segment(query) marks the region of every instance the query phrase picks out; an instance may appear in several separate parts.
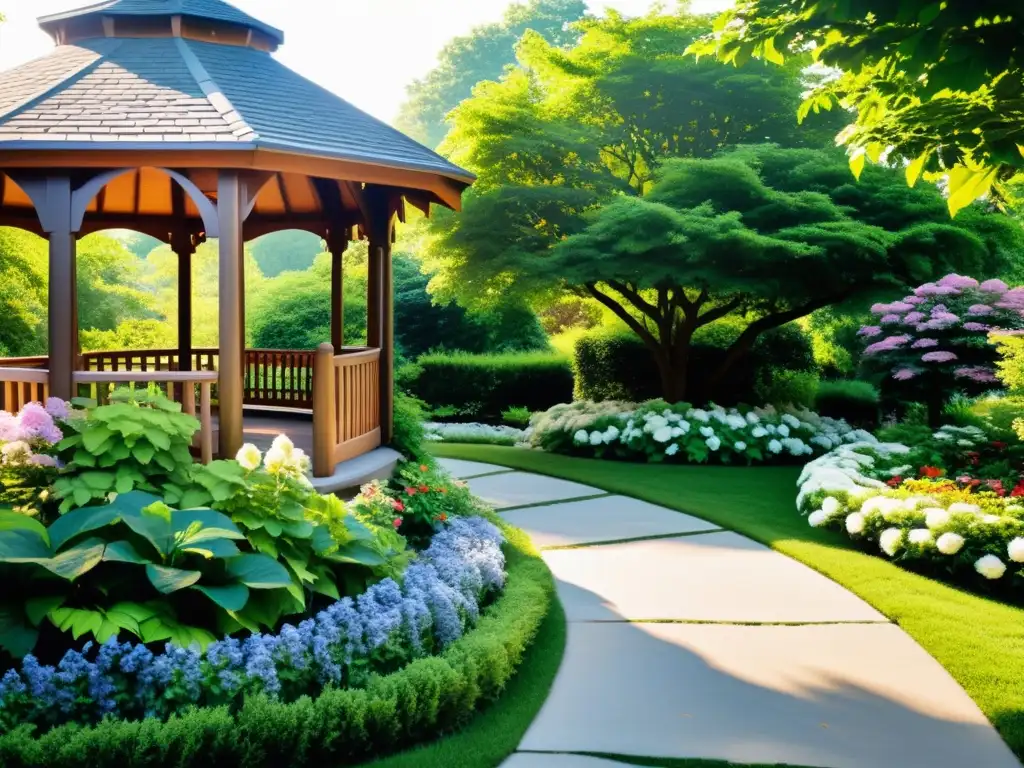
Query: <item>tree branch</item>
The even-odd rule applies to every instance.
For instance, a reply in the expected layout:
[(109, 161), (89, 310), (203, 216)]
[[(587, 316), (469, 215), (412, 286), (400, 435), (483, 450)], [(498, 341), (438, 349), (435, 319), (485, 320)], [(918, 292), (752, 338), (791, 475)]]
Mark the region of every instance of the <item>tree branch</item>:
[(607, 307), (635, 333), (639, 336), (652, 351), (659, 352), (658, 341), (650, 331), (634, 317), (620, 304), (597, 288), (596, 283), (587, 283), (586, 287), (591, 296)]
[(625, 297), (638, 309), (657, 322), (660, 318), (662, 313), (659, 308), (644, 299), (637, 291), (626, 284), (615, 280), (606, 280), (607, 284)]
[(742, 299), (735, 299), (725, 304), (715, 307), (698, 316), (701, 325), (706, 325), (724, 317), (738, 308), (742, 303)]

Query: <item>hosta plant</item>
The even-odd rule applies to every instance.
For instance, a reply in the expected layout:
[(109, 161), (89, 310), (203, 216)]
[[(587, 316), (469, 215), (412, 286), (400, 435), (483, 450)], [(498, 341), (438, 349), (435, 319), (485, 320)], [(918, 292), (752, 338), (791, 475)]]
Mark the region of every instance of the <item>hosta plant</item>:
[(108, 405), (88, 408), (85, 415), (66, 421), (66, 436), (56, 447), (67, 466), (53, 488), (61, 500), (60, 511), (64, 512), (134, 490), (162, 493), (166, 485), (187, 486), (193, 463), (190, 447), (200, 423), (194, 418), (181, 412), (181, 406), (158, 393), (137, 390), (119, 389), (112, 394)]
[(239, 549), (246, 536), (226, 515), (211, 509), (173, 510), (156, 497), (139, 490), (117, 495), (112, 503), (70, 511), (46, 527), (34, 519), (12, 512), (0, 512), (0, 580), (6, 585), (0, 607), (0, 645), (11, 655), (22, 656), (36, 648), (67, 647), (70, 639), (56, 636), (67, 632), (74, 641), (89, 636), (102, 643), (124, 632), (148, 643), (169, 640), (186, 647), (194, 643), (204, 646), (226, 627), (238, 626), (237, 616), (244, 615), (254, 591), (280, 591), (290, 585), (289, 573), (272, 557)]

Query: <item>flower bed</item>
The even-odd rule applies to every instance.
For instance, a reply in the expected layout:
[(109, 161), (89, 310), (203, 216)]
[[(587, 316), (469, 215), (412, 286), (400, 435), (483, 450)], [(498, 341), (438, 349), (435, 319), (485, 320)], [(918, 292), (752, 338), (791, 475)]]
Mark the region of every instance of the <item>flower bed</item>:
[(512, 446), (524, 443), (529, 438), (529, 431), (501, 425), (497, 426), (479, 423), (449, 423), (429, 422), (424, 425), (425, 429), (425, 439), (434, 442), (447, 442), (500, 445)]
[(659, 401), (637, 404), (614, 402), (593, 403), (585, 401), (555, 407), (533, 418), (530, 444), (548, 451), (576, 455), (649, 461), (748, 463), (780, 462), (829, 450), (839, 445), (873, 438), (865, 431), (853, 428), (844, 421), (820, 416), (806, 409), (777, 410), (771, 407), (745, 410), (716, 408), (698, 409), (684, 403), (672, 405)]
[(839, 529), (857, 542), (906, 566), (1018, 597), (1021, 591), (1016, 576), (1024, 575), (1024, 487), (1020, 483), (1009, 493), (1000, 480), (985, 481), (961, 473), (947, 478), (944, 467), (920, 464), (920, 456), (944, 451), (964, 454), (970, 464), (980, 453), (975, 449), (986, 439), (983, 431), (973, 427), (944, 426), (930, 435), (930, 444), (913, 446), (897, 443), (865, 442), (843, 446), (807, 464), (799, 479), (798, 510), (807, 515), (810, 526)]

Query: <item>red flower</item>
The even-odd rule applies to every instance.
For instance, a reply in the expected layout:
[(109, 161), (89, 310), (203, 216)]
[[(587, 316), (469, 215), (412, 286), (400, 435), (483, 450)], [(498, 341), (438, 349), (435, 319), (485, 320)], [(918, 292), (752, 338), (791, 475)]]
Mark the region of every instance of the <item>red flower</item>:
[(445, 494), (447, 493), (447, 489), (446, 487), (442, 487), (440, 488), (439, 489), (440, 493)]
[(417, 492), (415, 488), (411, 487), (406, 487), (405, 490), (406, 494), (410, 496), (414, 496)]
[(1011, 496), (1016, 497), (1024, 496), (1024, 478), (1021, 478), (1017, 483), (1010, 493)]
[(977, 466), (979, 463), (980, 455), (978, 452), (970, 451), (966, 455), (970, 462), (973, 466)]
[(430, 490), (428, 486), (424, 484), (419, 486), (418, 490), (422, 493), (426, 493)]
[(405, 509), (404, 505), (398, 499), (393, 499), (392, 502), (393, 509), (398, 512), (403, 512)]
[(1003, 450), (1007, 448), (1007, 443), (1000, 441), (992, 441), (991, 446), (999, 450)]
[(426, 472), (430, 469), (429, 468), (426, 464), (421, 464), (419, 468), (421, 472)]
[(902, 484), (903, 481), (901, 476), (896, 476), (887, 481), (887, 485), (891, 487), (897, 487)]
[(925, 466), (919, 469), (921, 476), (929, 478), (936, 478), (940, 477), (944, 474), (944, 470), (940, 468), (932, 466)]
[(393, 524), (396, 529), (400, 527), (401, 526), (403, 522), (401, 518), (396, 518), (393, 522)]
[(447, 515), (444, 513), (442, 513), (435, 517), (435, 520), (442, 522), (445, 522), (447, 519)]

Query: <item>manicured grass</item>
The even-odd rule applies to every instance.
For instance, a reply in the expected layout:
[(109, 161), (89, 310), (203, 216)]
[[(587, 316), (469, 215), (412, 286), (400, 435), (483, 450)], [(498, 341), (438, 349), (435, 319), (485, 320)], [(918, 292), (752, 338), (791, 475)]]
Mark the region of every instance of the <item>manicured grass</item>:
[[(519, 670), (508, 684), (498, 700), (483, 710), (463, 729), (440, 740), (367, 764), (364, 768), (492, 768), (499, 765), (517, 748), (529, 726), (545, 701), (563, 657), (566, 639), (566, 624), (564, 612), (556, 597), (552, 596), (551, 608), (541, 624), (532, 644), (523, 657)], [(533, 560), (546, 571), (537, 554), (527, 542), (519, 546)]]
[(806, 564), (853, 591), (898, 624), (947, 669), (986, 714), (1019, 758), (1024, 755), (1024, 609), (966, 592), (910, 572), (882, 558), (856, 550), (839, 532), (811, 528), (795, 508), (797, 467), (740, 467), (637, 464), (574, 458), (515, 448), (437, 444), (430, 447), (437, 455), (498, 464), (584, 483), (611, 492), (631, 496), (694, 515), (744, 534)]

